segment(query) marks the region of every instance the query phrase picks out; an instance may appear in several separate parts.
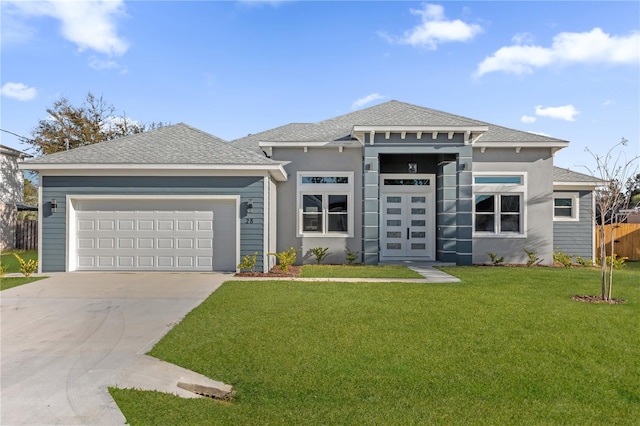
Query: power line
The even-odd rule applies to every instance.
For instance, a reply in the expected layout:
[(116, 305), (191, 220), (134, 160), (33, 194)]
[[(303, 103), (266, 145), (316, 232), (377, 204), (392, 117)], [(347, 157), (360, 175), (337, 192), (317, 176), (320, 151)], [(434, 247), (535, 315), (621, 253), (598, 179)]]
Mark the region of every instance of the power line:
[(11, 134), (12, 135), (16, 136), (21, 139), (24, 140), (33, 141), (32, 139), (25, 137), (10, 131), (3, 129), (0, 128), (0, 131)]

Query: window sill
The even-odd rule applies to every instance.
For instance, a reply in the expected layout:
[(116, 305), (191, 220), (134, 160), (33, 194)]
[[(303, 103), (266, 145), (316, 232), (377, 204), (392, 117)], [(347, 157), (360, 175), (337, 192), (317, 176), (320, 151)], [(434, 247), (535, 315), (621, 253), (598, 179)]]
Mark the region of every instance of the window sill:
[(352, 238), (353, 236), (352, 234), (346, 233), (300, 233), (296, 236), (298, 237), (305, 238)]
[(579, 222), (579, 219), (577, 218), (560, 218), (554, 217), (553, 220), (555, 222)]
[(500, 239), (523, 239), (527, 238), (527, 234), (522, 234), (510, 233), (512, 234), (505, 233), (501, 234), (489, 233), (473, 233), (472, 236), (473, 238), (477, 238)]

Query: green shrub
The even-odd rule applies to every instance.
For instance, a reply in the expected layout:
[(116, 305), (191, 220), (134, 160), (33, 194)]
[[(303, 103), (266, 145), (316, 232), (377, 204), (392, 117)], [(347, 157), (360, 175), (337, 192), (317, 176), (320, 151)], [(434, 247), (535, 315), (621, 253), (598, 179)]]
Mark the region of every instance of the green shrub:
[[(620, 257), (615, 254), (613, 256), (613, 268), (616, 269), (620, 269), (625, 267), (626, 265), (626, 260), (628, 260), (628, 257)], [(611, 267), (612, 257), (612, 256), (606, 256), (606, 264)], [(600, 258), (596, 258), (596, 264), (601, 265), (601, 263)]]
[(581, 256), (577, 255), (579, 256), (576, 256), (576, 260), (578, 264), (584, 267), (588, 267), (593, 266), (593, 261), (590, 259), (585, 259)]
[(554, 263), (558, 263), (563, 265), (565, 267), (571, 267), (572, 265), (572, 256), (565, 253), (562, 250), (558, 248), (557, 250), (558, 251), (553, 253), (553, 257)]
[(494, 253), (490, 252), (487, 253), (491, 260), (491, 262), (493, 265), (497, 265), (504, 262), (504, 256), (498, 257), (498, 255)]
[(38, 267), (38, 260), (29, 259), (26, 263), (18, 254), (14, 253), (14, 256), (18, 261), (20, 265), (20, 272), (26, 277), (30, 276), (37, 271)]
[(328, 252), (329, 248), (327, 247), (324, 248), (320, 247), (315, 247), (310, 249), (311, 254), (312, 253), (316, 260), (317, 264), (320, 264), (322, 260), (326, 258), (330, 253), (331, 252)]
[(258, 252), (255, 252), (252, 256), (246, 255), (243, 258), (242, 262), (237, 265), (237, 268), (241, 270), (244, 269), (248, 269), (252, 272), (254, 272), (255, 266), (257, 262), (257, 260)]
[(283, 272), (288, 272), (288, 268), (295, 263), (297, 256), (297, 250), (291, 247), (283, 252), (273, 253), (269, 253), (267, 254), (275, 256)]
[(527, 263), (526, 261), (526, 266), (530, 267), (534, 264), (538, 263), (541, 259), (537, 256), (537, 252), (534, 250), (529, 250), (525, 248), (524, 247), (524, 252), (527, 254), (528, 258)]
[(357, 251), (352, 251), (347, 247), (346, 246), (344, 251), (345, 251), (347, 263), (350, 265), (354, 263), (358, 258), (361, 252)]

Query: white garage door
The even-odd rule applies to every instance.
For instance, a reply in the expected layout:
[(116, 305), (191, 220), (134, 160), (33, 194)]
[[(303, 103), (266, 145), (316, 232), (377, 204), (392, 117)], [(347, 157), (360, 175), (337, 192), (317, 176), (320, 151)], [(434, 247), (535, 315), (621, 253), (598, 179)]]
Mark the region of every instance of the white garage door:
[(75, 244), (70, 254), (75, 257), (75, 270), (86, 270), (213, 271), (235, 271), (236, 259), (236, 227), (235, 200), (162, 200), (128, 199), (102, 200), (73, 200)]

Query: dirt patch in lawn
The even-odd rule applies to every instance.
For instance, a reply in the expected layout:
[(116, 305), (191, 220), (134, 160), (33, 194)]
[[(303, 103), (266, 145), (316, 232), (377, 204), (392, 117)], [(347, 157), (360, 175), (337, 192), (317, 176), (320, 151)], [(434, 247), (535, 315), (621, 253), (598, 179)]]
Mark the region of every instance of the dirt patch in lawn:
[(270, 271), (266, 273), (260, 272), (240, 272), (235, 274), (235, 276), (242, 277), (299, 277), (301, 270), (301, 266), (290, 266), (287, 272), (284, 272), (279, 265), (275, 265)]
[(627, 302), (623, 299), (617, 299), (613, 298), (610, 300), (603, 300), (601, 296), (587, 295), (576, 295), (572, 297), (572, 300), (588, 303), (609, 304), (623, 304)]

